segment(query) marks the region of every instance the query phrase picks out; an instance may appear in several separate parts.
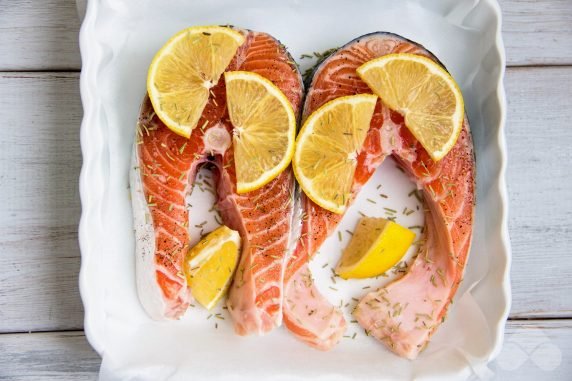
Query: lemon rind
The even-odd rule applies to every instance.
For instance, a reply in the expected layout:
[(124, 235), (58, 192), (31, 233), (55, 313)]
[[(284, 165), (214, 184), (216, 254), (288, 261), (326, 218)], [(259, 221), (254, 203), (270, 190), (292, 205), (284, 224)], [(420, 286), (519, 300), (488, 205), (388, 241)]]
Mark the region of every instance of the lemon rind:
[[(427, 57), (410, 53), (395, 53), (383, 56), (367, 62), (362, 65), (356, 70), (361, 79), (370, 86), (365, 77), (367, 72), (375, 68), (379, 68), (392, 61), (405, 59), (423, 64), (431, 73), (437, 75), (450, 85), (455, 89), (454, 93), (456, 101), (456, 107), (453, 122), (455, 127), (454, 132), (440, 150), (434, 151), (427, 151), (434, 161), (439, 161), (454, 147), (462, 129), (464, 121), (464, 101), (461, 90), (452, 76), (439, 64)], [(419, 136), (412, 130), (409, 131), (419, 140)]]
[(231, 37), (237, 42), (239, 47), (244, 43), (245, 37), (239, 32), (228, 27), (224, 27), (212, 25), (210, 26), (195, 26), (184, 29), (178, 32), (169, 39), (154, 56), (149, 67), (147, 75), (147, 91), (154, 109), (157, 115), (166, 126), (175, 133), (184, 137), (189, 138), (192, 132), (196, 126), (182, 125), (168, 116), (166, 113), (162, 113), (158, 105), (155, 100), (158, 95), (158, 91), (151, 84), (158, 67), (157, 63), (164, 56), (167, 51), (171, 49), (177, 41), (185, 37), (188, 33), (192, 34), (207, 33), (223, 33)]
[(235, 80), (255, 80), (264, 86), (268, 92), (281, 102), (285, 109), (288, 115), (289, 123), (287, 134), (288, 134), (288, 146), (281, 161), (262, 175), (257, 180), (249, 182), (237, 182), (237, 193), (242, 194), (256, 190), (261, 188), (269, 183), (273, 180), (289, 166), (294, 154), (296, 131), (296, 117), (292, 105), (284, 93), (272, 82), (266, 78), (256, 73), (244, 71), (230, 71), (224, 73), (224, 77), (227, 84)]
[[(375, 104), (378, 98), (378, 95), (368, 94), (356, 94), (358, 95), (343, 96), (330, 101), (321, 106), (308, 117), (301, 128), (295, 143), (297, 148), (301, 141), (311, 134), (310, 125), (326, 112), (336, 107), (341, 103), (347, 103), (356, 104), (366, 102), (371, 102)], [(297, 180), (307, 197), (322, 208), (337, 214), (343, 214), (347, 208), (347, 203), (341, 206), (333, 202), (329, 202), (319, 197), (313, 192), (310, 180), (301, 171), (295, 163), (301, 159), (301, 150), (295, 148), (294, 156), (292, 161), (294, 174)]]

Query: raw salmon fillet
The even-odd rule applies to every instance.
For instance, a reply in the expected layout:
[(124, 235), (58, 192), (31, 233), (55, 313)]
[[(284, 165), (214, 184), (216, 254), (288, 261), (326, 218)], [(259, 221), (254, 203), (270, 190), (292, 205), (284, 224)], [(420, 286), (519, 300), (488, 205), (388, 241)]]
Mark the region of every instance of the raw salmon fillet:
[[(188, 139), (171, 132), (157, 117), (148, 98), (144, 100), (140, 113), (130, 181), (131, 185), (136, 235), (136, 269), (138, 293), (144, 309), (153, 319), (176, 319), (182, 316), (190, 303), (191, 295), (182, 272), (182, 264), (189, 247), (189, 210), (185, 204), (185, 198), (190, 192), (199, 166), (208, 162), (213, 169), (219, 209), (225, 225), (240, 232), (243, 243), (240, 262), (228, 299), (228, 307), (238, 334), (265, 333), (282, 323), (283, 279), (284, 271), (293, 235), (295, 181), (290, 167), (261, 189), (241, 195), (237, 195), (231, 136), (233, 129), (227, 113), (224, 80), (222, 76), (218, 84), (212, 88), (211, 97), (196, 128)], [(300, 110), (303, 88), (300, 74), (286, 50), (277, 40), (267, 34), (243, 30), (247, 40), (238, 50), (227, 70), (242, 70), (255, 72), (270, 80), (285, 93), (296, 113)]]
[[(434, 162), (405, 126), (402, 116), (388, 108), (379, 100), (368, 133), (358, 159), (358, 163), (352, 188), (352, 201), (387, 155), (393, 156), (422, 192), (426, 208), (425, 240), (418, 255), (405, 276), (376, 291), (367, 294), (359, 303), (353, 314), (369, 335), (376, 337), (397, 354), (409, 358), (415, 358), (424, 347), (443, 319), (462, 278), (471, 242), (475, 197), (475, 163), (469, 125), (466, 117), (462, 131), (454, 148), (439, 162)], [(341, 313), (320, 294), (313, 283), (308, 267), (308, 262), (343, 218), (320, 207), (307, 198), (302, 196), (303, 218), (301, 238), (288, 264), (285, 277), (284, 321), (286, 326), (300, 339), (319, 349), (331, 349), (343, 334), (346, 324)], [(423, 55), (435, 60), (434, 56), (419, 45), (394, 34), (374, 33), (356, 39), (329, 56), (316, 70), (306, 97), (303, 113), (303, 119), (326, 102), (342, 96), (372, 92), (356, 73), (356, 69), (365, 62), (390, 53), (411, 53)]]

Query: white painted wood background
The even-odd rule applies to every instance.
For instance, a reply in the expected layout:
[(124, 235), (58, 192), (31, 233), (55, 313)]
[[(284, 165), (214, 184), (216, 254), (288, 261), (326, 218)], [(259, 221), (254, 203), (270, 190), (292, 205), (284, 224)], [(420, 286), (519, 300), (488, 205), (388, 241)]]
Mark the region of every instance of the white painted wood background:
[[(79, 22), (74, 0), (0, 0), (0, 120), (4, 122), (0, 144), (0, 338), (0, 380), (96, 380), (100, 360), (83, 336), (83, 311), (78, 290), (80, 255), (77, 240), (77, 226), (80, 214), (78, 179), (81, 162), (79, 130), (82, 113), (78, 84), (81, 63), (78, 45)], [(503, 29), (509, 67), (505, 79), (508, 101), (507, 137), (509, 162), (508, 179), (510, 202), (509, 226), (513, 250), (512, 282), (513, 302), (502, 354), (490, 367), (497, 379), (572, 380), (572, 169), (572, 0), (501, 0), (504, 17)]]

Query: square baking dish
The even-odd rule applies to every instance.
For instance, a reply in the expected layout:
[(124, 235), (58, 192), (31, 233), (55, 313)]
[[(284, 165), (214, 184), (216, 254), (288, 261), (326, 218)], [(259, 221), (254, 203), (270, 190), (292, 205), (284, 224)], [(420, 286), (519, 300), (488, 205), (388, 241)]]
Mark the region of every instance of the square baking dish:
[[(103, 359), (100, 380), (160, 380), (164, 379), (255, 380), (463, 379), (490, 374), (486, 365), (500, 350), (510, 303), (509, 267), (511, 254), (507, 229), (507, 199), (505, 181), (506, 153), (503, 130), (506, 110), (503, 83), (505, 56), (501, 35), (501, 13), (498, 4), (491, 0), (398, 1), (368, 0), (299, 1), (219, 0), (206, 2), (133, 0), (90, 0), (80, 36), (82, 58), (81, 93), (84, 111), (81, 133), (83, 164), (80, 180), (82, 211), (79, 233), (82, 258), (80, 288), (85, 310), (85, 332), (91, 344)], [(153, 322), (140, 307), (135, 287), (134, 266), (134, 239), (128, 177), (135, 127), (141, 100), (144, 94), (147, 68), (154, 54), (172, 34), (189, 25), (229, 24), (270, 33), (286, 45), (294, 57), (339, 46), (361, 35), (375, 31), (390, 31), (420, 43), (440, 58), (462, 88), (473, 135), (477, 160), (477, 202), (473, 244), (464, 280), (446, 321), (434, 336), (430, 345), (414, 362), (390, 354), (381, 344), (361, 334), (354, 340), (343, 340), (332, 352), (324, 353), (308, 348), (280, 328), (268, 336), (242, 338), (233, 334), (231, 324), (220, 321), (216, 328), (205, 312), (188, 313), (181, 321)], [(390, 162), (380, 168), (371, 182), (385, 183), (399, 199), (401, 176)], [(335, 261), (335, 253), (332, 258), (321, 257), (311, 268), (318, 273), (324, 260)], [(354, 223), (356, 219), (348, 214), (339, 230)], [(357, 209), (367, 196), (367, 188), (355, 203)]]

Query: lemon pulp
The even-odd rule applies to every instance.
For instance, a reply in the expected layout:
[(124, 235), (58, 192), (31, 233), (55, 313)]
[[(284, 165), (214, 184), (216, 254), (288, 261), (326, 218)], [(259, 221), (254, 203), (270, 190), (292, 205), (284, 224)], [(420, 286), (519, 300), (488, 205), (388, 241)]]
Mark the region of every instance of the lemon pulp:
[(392, 221), (381, 218), (363, 217), (359, 222), (348, 245), (344, 250), (341, 258), (336, 268), (336, 273), (341, 277), (345, 279), (356, 278), (365, 278), (374, 277), (382, 274), (397, 264), (403, 257), (415, 238), (415, 233), (403, 227)]
[(297, 138), (293, 162), (294, 173), (304, 192), (314, 202), (327, 210), (340, 214), (344, 212), (348, 203), (357, 165), (357, 158), (367, 134), (378, 96), (370, 94), (360, 94), (352, 96), (341, 97), (333, 100), (320, 107), (307, 118)]
[(464, 119), (464, 103), (461, 91), (455, 81), (447, 71), (436, 62), (426, 57), (414, 54), (404, 53), (386, 55), (368, 62), (358, 68), (357, 73), (372, 90), (390, 108), (400, 113), (404, 116), (406, 126), (425, 149), (435, 162), (442, 159), (454, 146), (461, 131)]
[(244, 43), (245, 37), (239, 32), (227, 27), (213, 26), (199, 26), (185, 29), (173, 36), (157, 53), (153, 59), (148, 72), (147, 83), (147, 90), (155, 112), (164, 124), (174, 132), (185, 137), (189, 137), (192, 131), (196, 127), (210, 96), (210, 88), (217, 84), (221, 75), (228, 66), (240, 45)]
[(234, 162), (236, 172), (238, 193), (249, 192), (260, 188), (267, 184), (279, 175), (290, 163), (293, 155), (296, 130), (296, 118), (291, 103), (278, 87), (269, 80), (255, 73), (241, 71), (225, 72), (225, 78), (227, 98), (227, 105), (231, 122), (234, 128), (233, 133)]
[(209, 234), (190, 250), (186, 256), (184, 264), (184, 272), (192, 294), (196, 301), (207, 309), (212, 309), (225, 294), (231, 282), (236, 267), (238, 262), (240, 250), (240, 237), (237, 231), (232, 230), (225, 226), (222, 226)]

